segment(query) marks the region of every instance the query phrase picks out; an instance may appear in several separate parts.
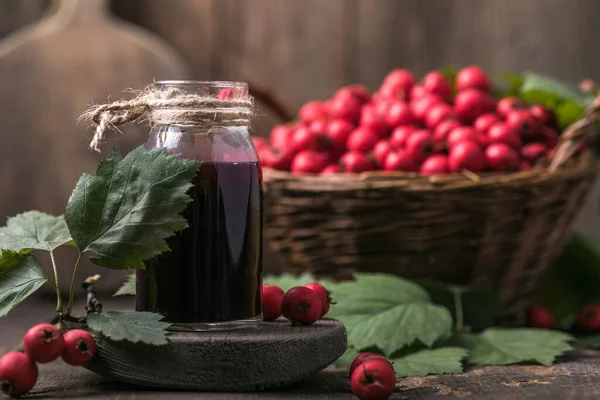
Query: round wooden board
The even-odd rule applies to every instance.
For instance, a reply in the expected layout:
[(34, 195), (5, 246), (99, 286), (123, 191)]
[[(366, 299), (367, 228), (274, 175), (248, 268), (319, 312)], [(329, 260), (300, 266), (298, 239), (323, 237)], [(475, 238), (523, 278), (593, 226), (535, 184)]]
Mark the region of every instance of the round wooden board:
[(289, 321), (283, 320), (263, 323), (260, 327), (253, 329), (222, 332), (207, 332), (203, 333), (173, 332), (168, 345), (158, 347), (124, 341), (116, 342), (100, 336), (96, 338), (97, 348), (96, 356), (86, 368), (103, 376), (114, 378), (122, 382), (148, 387), (204, 391), (253, 391), (283, 386), (305, 378), (327, 367), (345, 352), (347, 345), (346, 330), (339, 321), (323, 319), (309, 326), (292, 326)]

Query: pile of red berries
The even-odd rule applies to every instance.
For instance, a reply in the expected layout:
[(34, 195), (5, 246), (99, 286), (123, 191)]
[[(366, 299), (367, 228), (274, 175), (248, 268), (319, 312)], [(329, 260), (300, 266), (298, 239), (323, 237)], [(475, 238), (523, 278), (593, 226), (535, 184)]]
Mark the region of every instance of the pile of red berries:
[(267, 140), (255, 136), (254, 141), (262, 163), (266, 167), (302, 174), (356, 173), (375, 170), (417, 172), (423, 175), (484, 171), (507, 172), (530, 169), (535, 164), (551, 156), (559, 135), (552, 112), (540, 105), (527, 105), (517, 97), (506, 97), (498, 100), (490, 94), (491, 86), (489, 78), (479, 66), (469, 66), (459, 71), (454, 82), (450, 82), (438, 71), (429, 72), (419, 83), (408, 70), (400, 69), (391, 71), (376, 92), (371, 94), (367, 88), (358, 84), (349, 85), (338, 90), (331, 99), (324, 101), (310, 101), (300, 108), (297, 122), (275, 126)]
[(27, 393), (31, 390), (37, 381), (38, 373), (37, 363), (48, 363), (61, 357), (63, 361), (71, 365), (78, 366), (84, 365), (91, 360), (95, 353), (96, 347), (93, 337), (86, 331), (75, 329), (69, 331), (64, 334), (56, 327), (50, 324), (39, 324), (29, 329), (23, 337), (23, 343), (24, 352), (13, 351), (6, 354), (0, 358), (0, 391), (12, 397), (18, 397)]
[(262, 284), (262, 305), (263, 317), (265, 321), (273, 321), (282, 316), (291, 321), (293, 325), (308, 324), (312, 324), (327, 314), (332, 304), (333, 304), (330, 293), (324, 286), (317, 282), (313, 282), (302, 286), (293, 287), (285, 293), (280, 287), (267, 284)]
[(388, 398), (393, 394), (396, 380), (395, 372), (392, 363), (381, 355), (374, 353), (366, 352), (358, 355), (352, 362), (349, 373), (353, 392), (360, 400), (383, 400)]

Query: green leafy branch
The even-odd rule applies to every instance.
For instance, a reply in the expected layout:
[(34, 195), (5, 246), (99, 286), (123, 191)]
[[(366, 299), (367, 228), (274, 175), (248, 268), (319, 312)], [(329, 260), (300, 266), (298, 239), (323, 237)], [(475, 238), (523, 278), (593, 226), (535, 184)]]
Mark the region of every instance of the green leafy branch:
[[(187, 193), (199, 165), (196, 161), (183, 159), (176, 155), (167, 155), (165, 150), (148, 151), (142, 145), (123, 157), (114, 149), (98, 166), (95, 174), (82, 174), (68, 201), (65, 216), (53, 216), (37, 211), (29, 211), (8, 219), (6, 226), (0, 229), (0, 318), (6, 314), (46, 283), (55, 286), (57, 298), (56, 313), (59, 320), (72, 318), (75, 285), (80, 264), (84, 257), (91, 255), (91, 261), (98, 266), (111, 269), (139, 269), (144, 267), (143, 261), (168, 250), (166, 238), (187, 227), (186, 221), (180, 214), (192, 200)], [(116, 340), (123, 340), (127, 331), (129, 340), (157, 344), (166, 343), (166, 328), (170, 325), (160, 321), (163, 317), (157, 314), (145, 313), (112, 313), (91, 314), (86, 317), (90, 327)], [(59, 246), (70, 246), (77, 248), (77, 255), (71, 276), (67, 307), (63, 309), (59, 280), (59, 271), (53, 252)], [(48, 253), (53, 269), (53, 279), (46, 277), (38, 259), (31, 253), (36, 250)]]

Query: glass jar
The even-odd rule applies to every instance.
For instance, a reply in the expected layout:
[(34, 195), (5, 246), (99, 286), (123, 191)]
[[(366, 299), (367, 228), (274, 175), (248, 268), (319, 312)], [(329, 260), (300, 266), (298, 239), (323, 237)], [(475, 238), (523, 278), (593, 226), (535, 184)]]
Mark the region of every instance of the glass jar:
[[(182, 214), (190, 226), (166, 240), (170, 249), (146, 263), (146, 269), (137, 271), (136, 310), (160, 313), (176, 326), (194, 330), (231, 329), (257, 326), (262, 319), (261, 309), (263, 200), (262, 195), (262, 172), (257, 153), (250, 136), (248, 126), (220, 126), (217, 122), (211, 127), (192, 125), (157, 125), (152, 128), (146, 147), (150, 149), (164, 148), (170, 153), (202, 162), (189, 193), (193, 200)], [(235, 82), (161, 81), (155, 84), (157, 91), (178, 90), (187, 94), (207, 96), (223, 99), (232, 94), (247, 96), (248, 84)]]

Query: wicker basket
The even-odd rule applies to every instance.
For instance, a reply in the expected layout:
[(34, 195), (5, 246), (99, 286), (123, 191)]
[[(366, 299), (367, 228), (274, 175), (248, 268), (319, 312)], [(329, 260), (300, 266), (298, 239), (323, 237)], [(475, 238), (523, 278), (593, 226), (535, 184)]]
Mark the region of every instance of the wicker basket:
[(553, 260), (570, 230), (573, 221), (600, 168), (600, 164), (590, 150), (580, 151), (581, 145), (597, 127), (600, 111), (600, 97), (582, 118), (563, 133), (554, 157), (546, 164), (527, 171), (510, 174), (494, 174), (467, 177), (461, 174), (427, 177), (411, 174), (376, 172), (327, 176), (295, 175), (287, 172), (264, 169), (266, 219), (265, 230), (272, 249), (283, 256), (286, 271), (293, 273), (309, 271), (319, 276), (349, 279), (353, 271), (394, 273), (407, 278), (427, 278), (449, 283), (479, 285), (496, 289), (500, 295), (505, 317), (519, 319), (542, 273)]

